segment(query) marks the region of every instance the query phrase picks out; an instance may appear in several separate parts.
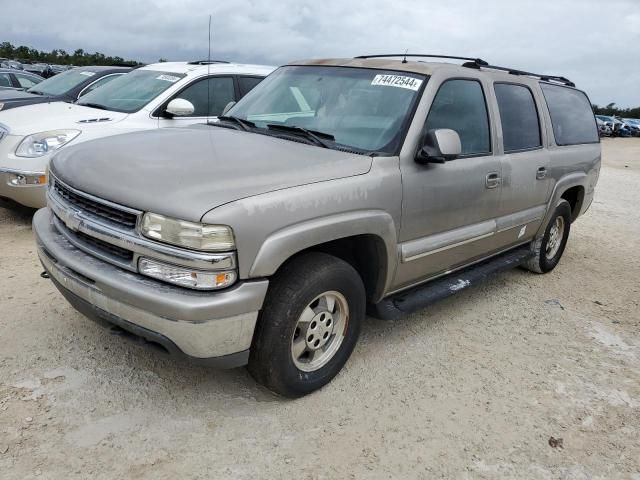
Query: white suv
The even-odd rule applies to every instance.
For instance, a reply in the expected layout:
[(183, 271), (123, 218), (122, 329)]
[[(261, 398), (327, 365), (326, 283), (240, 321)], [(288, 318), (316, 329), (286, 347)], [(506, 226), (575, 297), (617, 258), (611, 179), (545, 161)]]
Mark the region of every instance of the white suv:
[(28, 207), (39, 208), (46, 205), (46, 169), (52, 153), (70, 143), (76, 144), (84, 141), (138, 130), (181, 126), (205, 121), (220, 115), (228, 104), (238, 100), (274, 70), (273, 66), (245, 65), (214, 61), (171, 62), (149, 65), (135, 70), (85, 95), (75, 104), (59, 102), (26, 106), (0, 113), (0, 198), (7, 198)]

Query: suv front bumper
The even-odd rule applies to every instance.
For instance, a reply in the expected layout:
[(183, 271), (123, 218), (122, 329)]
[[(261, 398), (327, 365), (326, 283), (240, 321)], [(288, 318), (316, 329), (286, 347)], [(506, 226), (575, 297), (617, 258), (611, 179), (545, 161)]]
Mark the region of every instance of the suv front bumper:
[(77, 310), (90, 317), (97, 317), (152, 342), (158, 343), (172, 353), (180, 353), (222, 367), (234, 367), (246, 364), (257, 318), (266, 294), (269, 281), (263, 280), (242, 282), (226, 290), (215, 292), (199, 292), (165, 284), (122, 269), (105, 262), (83, 252), (70, 243), (53, 225), (51, 211), (47, 208), (37, 211), (34, 217), (33, 226), (40, 260), (56, 286)]

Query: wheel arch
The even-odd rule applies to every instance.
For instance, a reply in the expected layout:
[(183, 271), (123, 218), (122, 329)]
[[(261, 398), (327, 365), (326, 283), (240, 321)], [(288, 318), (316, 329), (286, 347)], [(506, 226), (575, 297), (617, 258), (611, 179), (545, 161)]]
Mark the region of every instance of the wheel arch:
[(287, 227), (272, 234), (262, 244), (249, 271), (249, 277), (268, 277), (273, 275), (288, 261), (305, 252), (318, 251), (334, 255), (352, 265), (358, 272), (363, 280), (369, 301), (378, 301), (388, 289), (393, 277), (397, 257), (396, 230), (394, 220), (386, 211), (360, 211), (340, 214), (304, 222)]

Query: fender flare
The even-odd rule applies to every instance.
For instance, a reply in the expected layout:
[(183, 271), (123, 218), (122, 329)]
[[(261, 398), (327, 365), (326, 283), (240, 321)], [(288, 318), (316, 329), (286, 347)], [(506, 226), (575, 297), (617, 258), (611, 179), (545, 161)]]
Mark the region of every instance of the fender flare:
[(559, 179), (554, 186), (554, 188), (547, 203), (547, 208), (542, 222), (536, 234), (535, 238), (539, 238), (545, 231), (548, 223), (554, 211), (557, 204), (564, 192), (570, 188), (578, 186), (585, 188), (589, 176), (584, 172), (573, 172)]
[(268, 277), (274, 274), (283, 263), (294, 255), (306, 249), (331, 241), (358, 235), (372, 235), (378, 237), (383, 241), (386, 252), (384, 271), (383, 291), (387, 291), (392, 282), (398, 255), (397, 242), (397, 231), (395, 223), (391, 215), (383, 210), (365, 210), (346, 212), (314, 219), (291, 225), (276, 231), (269, 235), (262, 244), (252, 263), (249, 273), (249, 277)]

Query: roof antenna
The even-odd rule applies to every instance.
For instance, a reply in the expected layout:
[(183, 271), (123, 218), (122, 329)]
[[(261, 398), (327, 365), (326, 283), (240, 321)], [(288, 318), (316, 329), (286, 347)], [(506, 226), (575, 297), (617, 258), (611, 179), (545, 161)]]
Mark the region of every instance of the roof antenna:
[(211, 51), (211, 33), (212, 17), (210, 13), (209, 17), (208, 32), (208, 46), (207, 69), (207, 78), (206, 82), (207, 88), (207, 124), (209, 123), (210, 109), (210, 93), (211, 89), (210, 80)]
[(404, 64), (408, 63), (407, 60), (406, 56), (408, 52), (408, 49), (406, 49), (405, 52), (404, 57), (402, 61), (403, 65)]

